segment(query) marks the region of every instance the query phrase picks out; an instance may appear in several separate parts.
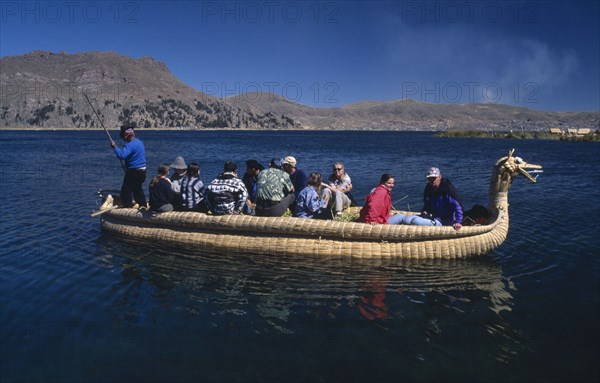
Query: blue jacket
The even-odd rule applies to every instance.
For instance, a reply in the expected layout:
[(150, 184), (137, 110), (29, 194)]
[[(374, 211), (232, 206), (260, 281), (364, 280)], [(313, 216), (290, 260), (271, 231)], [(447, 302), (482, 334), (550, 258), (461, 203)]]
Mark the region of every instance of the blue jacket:
[(323, 208), (326, 206), (325, 201), (319, 198), (319, 196), (317, 192), (313, 186), (307, 186), (300, 192), (295, 202), (294, 216), (298, 217), (307, 218), (311, 218)]
[(424, 192), (424, 203), (422, 211), (432, 214), (434, 218), (439, 218), (443, 225), (451, 226), (455, 223), (462, 223), (463, 217), (463, 212), (459, 197), (451, 183), (447, 179), (442, 179), (442, 184), (437, 189), (427, 185)]
[(293, 184), (295, 190), (294, 193), (297, 199), (302, 190), (307, 186), (307, 177), (305, 173), (301, 170), (296, 168), (296, 171), (292, 174), (289, 175), (290, 178)]
[(117, 146), (115, 146), (114, 151), (117, 157), (122, 160), (125, 160), (125, 165), (127, 169), (136, 169), (146, 167), (146, 162), (145, 149), (143, 144), (141, 140), (134, 138), (134, 139), (125, 144), (125, 146), (121, 149)]

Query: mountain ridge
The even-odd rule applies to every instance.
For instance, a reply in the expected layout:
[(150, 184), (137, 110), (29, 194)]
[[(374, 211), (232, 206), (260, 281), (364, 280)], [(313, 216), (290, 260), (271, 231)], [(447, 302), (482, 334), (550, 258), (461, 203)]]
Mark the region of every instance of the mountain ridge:
[(132, 121), (144, 128), (198, 128), (281, 129), (298, 128), (290, 118), (269, 113), (259, 114), (233, 107), (216, 98), (192, 88), (175, 77), (164, 63), (147, 56), (137, 59), (111, 52), (54, 53), (47, 51), (35, 51), (19, 56), (7, 56), (0, 59), (0, 84), (2, 91), (1, 98), (0, 126), (15, 126), (45, 128), (100, 128), (83, 94), (88, 94), (105, 125), (114, 127)]
[(411, 99), (384, 101), (367, 100), (332, 108), (317, 108), (297, 103), (277, 95), (262, 93), (248, 93), (248, 94), (232, 96), (225, 99), (230, 105), (251, 108), (256, 112), (284, 113), (307, 127), (318, 129), (328, 128), (355, 129), (428, 130), (473, 129), (479, 130), (502, 129), (540, 130), (555, 127), (591, 128), (598, 129), (600, 122), (600, 113), (592, 112), (550, 112), (534, 110), (529, 108), (498, 104), (469, 103), (465, 104), (431, 104)]
[(301, 104), (273, 93), (259, 92), (241, 94), (224, 98), (216, 98), (191, 87), (172, 74), (166, 64), (149, 56), (133, 58), (111, 51), (80, 52), (75, 54), (37, 50), (21, 55), (0, 58), (0, 127), (73, 128), (100, 128), (83, 94), (88, 94), (106, 126), (116, 127), (126, 122), (135, 122), (142, 128), (233, 129), (326, 129), (427, 130), (431, 131), (455, 129), (499, 130), (519, 129), (524, 130), (541, 130), (553, 127), (598, 129), (600, 122), (600, 112), (547, 112), (501, 104), (432, 104), (410, 99), (386, 101), (366, 100), (338, 107), (315, 107)]

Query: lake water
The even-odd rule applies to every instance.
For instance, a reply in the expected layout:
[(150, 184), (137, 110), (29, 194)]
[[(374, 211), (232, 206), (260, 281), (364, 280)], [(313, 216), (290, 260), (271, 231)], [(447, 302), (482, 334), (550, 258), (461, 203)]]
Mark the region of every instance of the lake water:
[(96, 189), (119, 189), (123, 174), (103, 131), (73, 132), (2, 132), (0, 214), (0, 381), (110, 382), (115, 381), (275, 381), (282, 382), (521, 381), (599, 381), (599, 351), (600, 147), (599, 143), (434, 138), (428, 133), (364, 132), (138, 132), (147, 149), (150, 177), (160, 162), (170, 162), (178, 155), (200, 162), (203, 182), (209, 182), (230, 158), (244, 168), (245, 159), (254, 158), (265, 165), (272, 156), (295, 155), (300, 169), (328, 174), (333, 161), (342, 160), (353, 181), (355, 197), (361, 201), (385, 171), (396, 175), (395, 207), (420, 210), (426, 168), (436, 165), (457, 187), (467, 208), (477, 203), (487, 204), (487, 190), (492, 164), (514, 147), (523, 160), (545, 166), (536, 185), (518, 177), (510, 190), (510, 230), (505, 244), (486, 256), (468, 260), (415, 262), (339, 260), (234, 254), (222, 255), (204, 254), (191, 249), (169, 249), (156, 244), (139, 244), (120, 241), (101, 231), (98, 218), (88, 216), (97, 207)]

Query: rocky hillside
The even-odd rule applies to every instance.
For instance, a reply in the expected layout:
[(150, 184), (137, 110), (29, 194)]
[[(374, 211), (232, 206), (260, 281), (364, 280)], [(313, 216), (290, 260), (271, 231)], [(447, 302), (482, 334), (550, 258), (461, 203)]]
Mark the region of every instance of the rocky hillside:
[(142, 128), (175, 128), (198, 129), (214, 128), (259, 129), (370, 129), (393, 130), (425, 130), (434, 131), (454, 129), (509, 130), (546, 130), (552, 127), (567, 128), (590, 128), (596, 131), (600, 126), (600, 112), (554, 113), (496, 104), (429, 104), (412, 100), (384, 102), (368, 101), (337, 108), (316, 108), (296, 103), (270, 93), (243, 94), (225, 99), (217, 99), (192, 88), (175, 78), (164, 64), (148, 57), (136, 59), (109, 52), (95, 52), (72, 54), (35, 51), (21, 56), (8, 56), (0, 59), (0, 127), (75, 128), (101, 128), (83, 94), (89, 96), (107, 128), (113, 129), (126, 122), (135, 122)]
[(194, 129), (213, 128), (282, 129), (299, 128), (291, 118), (267, 112), (257, 113), (230, 105), (187, 86), (172, 75), (165, 64), (148, 57), (134, 59), (111, 52), (96, 52), (72, 54), (36, 51), (20, 56), (8, 56), (0, 59), (0, 127), (87, 128), (100, 128), (99, 124), (83, 95), (87, 93), (107, 128), (115, 128), (123, 123), (135, 121), (143, 128), (190, 128)]
[(276, 95), (263, 93), (259, 94), (254, 93), (227, 98), (226, 101), (232, 106), (249, 109), (256, 113), (284, 114), (299, 122), (306, 128), (323, 129), (373, 129), (396, 130), (420, 130), (435, 131), (453, 129), (498, 130), (546, 130), (552, 127), (571, 128), (583, 128), (600, 129), (600, 112), (572, 112), (566, 113), (538, 111), (526, 108), (497, 104), (431, 104), (410, 100), (402, 100), (387, 102), (366, 101), (337, 108), (315, 108), (295, 103)]

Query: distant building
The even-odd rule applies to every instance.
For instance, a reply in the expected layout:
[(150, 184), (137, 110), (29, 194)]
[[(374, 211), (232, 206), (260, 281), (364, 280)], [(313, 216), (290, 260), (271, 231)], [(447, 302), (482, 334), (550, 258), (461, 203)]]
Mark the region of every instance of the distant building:
[(573, 128), (569, 128), (568, 130), (567, 128), (567, 133), (570, 135), (577, 135), (577, 129)]
[(587, 128), (579, 128), (577, 131), (577, 135), (581, 136), (590, 134), (591, 133), (591, 129)]
[(553, 134), (557, 134), (562, 135), (564, 132), (559, 128), (550, 128), (550, 133)]

